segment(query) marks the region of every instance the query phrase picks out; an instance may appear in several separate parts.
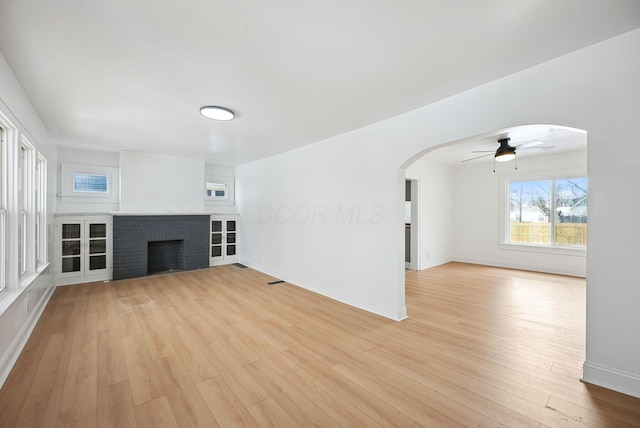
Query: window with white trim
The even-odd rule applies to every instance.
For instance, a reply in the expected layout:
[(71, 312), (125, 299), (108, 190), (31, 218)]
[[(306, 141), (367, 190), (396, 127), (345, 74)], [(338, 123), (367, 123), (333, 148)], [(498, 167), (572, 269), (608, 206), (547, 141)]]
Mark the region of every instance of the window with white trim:
[(227, 198), (227, 185), (223, 183), (206, 183), (206, 196), (212, 198)]
[(66, 163), (61, 163), (60, 176), (60, 194), (62, 201), (69, 202), (74, 202), (117, 203), (119, 200), (119, 169), (116, 167), (109, 167)]
[(8, 178), (7, 157), (7, 146), (6, 133), (4, 128), (0, 127), (0, 292), (6, 289), (6, 267), (7, 263), (6, 248), (7, 222), (6, 223), (7, 207), (6, 203), (7, 199), (7, 182)]
[(18, 209), (19, 214), (18, 229), (18, 255), (19, 277), (23, 277), (32, 270), (33, 263), (35, 259), (35, 253), (32, 251), (33, 245), (34, 232), (32, 226), (34, 198), (34, 174), (32, 173), (35, 163), (34, 159), (35, 149), (26, 138), (22, 137), (19, 150), (18, 169), (18, 200), (19, 204)]
[(574, 177), (562, 177), (544, 178), (532, 180), (508, 180), (506, 185), (508, 197), (506, 207), (508, 219), (506, 230), (506, 244), (527, 245), (587, 249), (587, 214), (588, 182), (586, 176), (576, 176)]
[(218, 204), (221, 205), (233, 205), (235, 197), (234, 181), (233, 177), (209, 176), (205, 176), (205, 203), (210, 203), (214, 205)]
[(36, 204), (35, 215), (35, 246), (36, 268), (43, 265), (48, 262), (47, 245), (47, 211), (46, 207), (47, 181), (47, 163), (45, 158), (39, 152), (36, 161), (35, 188), (35, 200)]
[(27, 262), (26, 257), (26, 251), (27, 241), (26, 237), (27, 231), (27, 223), (26, 219), (27, 215), (27, 211), (25, 205), (27, 192), (25, 188), (27, 172), (27, 148), (21, 144), (19, 152), (18, 167), (18, 184), (17, 188), (19, 205), (18, 206), (19, 219), (18, 224), (18, 256), (19, 276), (23, 276), (26, 272), (26, 266)]

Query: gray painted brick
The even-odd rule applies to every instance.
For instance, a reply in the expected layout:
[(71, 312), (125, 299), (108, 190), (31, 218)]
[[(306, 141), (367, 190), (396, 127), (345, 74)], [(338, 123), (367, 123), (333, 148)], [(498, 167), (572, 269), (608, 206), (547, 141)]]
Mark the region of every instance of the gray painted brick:
[(184, 270), (190, 270), (208, 267), (209, 263), (209, 215), (174, 215), (167, 216), (113, 216), (113, 276), (114, 280), (129, 278), (147, 276), (147, 250), (149, 241), (159, 241), (184, 240)]

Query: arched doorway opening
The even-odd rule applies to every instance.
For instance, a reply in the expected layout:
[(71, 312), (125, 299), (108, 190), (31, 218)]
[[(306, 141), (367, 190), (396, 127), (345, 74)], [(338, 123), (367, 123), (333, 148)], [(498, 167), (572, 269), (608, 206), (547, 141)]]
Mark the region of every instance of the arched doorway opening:
[[(412, 202), (414, 214), (411, 218), (411, 228), (417, 231), (412, 253), (417, 257), (411, 264), (420, 270), (452, 261), (456, 261), (586, 277), (586, 250), (587, 188), (582, 188), (587, 176), (587, 134), (584, 130), (555, 125), (526, 125), (499, 130), (430, 148), (418, 153), (403, 165), (405, 176), (417, 189)], [(495, 152), (500, 147), (498, 140), (510, 138), (510, 144), (515, 150), (515, 158), (507, 162), (496, 162)], [(526, 186), (548, 186), (548, 189), (538, 188), (520, 194), (519, 202), (512, 194), (509, 183), (530, 183)], [(574, 225), (570, 233), (579, 236), (572, 240), (566, 237), (569, 223)], [(528, 232), (527, 236), (515, 236), (515, 228)], [(547, 236), (534, 238), (543, 229)]]

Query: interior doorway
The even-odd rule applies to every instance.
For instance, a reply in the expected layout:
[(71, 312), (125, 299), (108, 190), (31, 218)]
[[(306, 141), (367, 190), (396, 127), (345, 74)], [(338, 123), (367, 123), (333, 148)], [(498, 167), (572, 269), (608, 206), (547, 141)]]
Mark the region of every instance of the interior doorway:
[[(427, 149), (413, 157), (403, 167), (403, 176), (405, 197), (403, 234), (406, 269), (421, 270), (455, 261), (582, 277), (586, 277), (586, 185), (581, 198), (567, 196), (559, 190), (558, 183), (581, 184), (577, 178), (586, 177), (587, 151), (587, 131), (556, 125), (526, 125), (496, 131)], [(537, 242), (517, 238), (512, 229), (523, 222), (530, 222), (530, 218), (513, 216), (514, 201), (512, 185), (527, 183), (539, 184), (540, 180), (552, 182), (552, 190), (542, 202), (533, 196), (519, 200), (531, 211), (540, 210), (538, 222), (545, 231), (551, 231), (551, 242)], [(557, 239), (560, 233), (564, 239), (567, 226), (565, 210), (569, 208), (584, 217), (580, 230), (585, 232), (583, 248), (571, 242)], [(501, 149), (500, 140), (508, 139), (517, 157), (504, 162), (495, 160)]]
[(406, 178), (405, 181), (405, 244), (405, 269), (412, 270), (418, 270), (419, 252), (419, 188), (420, 184), (418, 179), (412, 178)]

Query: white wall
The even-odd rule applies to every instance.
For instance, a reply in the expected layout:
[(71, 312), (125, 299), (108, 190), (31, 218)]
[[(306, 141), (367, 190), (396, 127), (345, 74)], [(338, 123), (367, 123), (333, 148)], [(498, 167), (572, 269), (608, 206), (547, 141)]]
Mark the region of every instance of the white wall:
[[(7, 282), (8, 288), (0, 297), (0, 385), (4, 382), (40, 315), (54, 288), (54, 280), (51, 265), (31, 277), (27, 286), (19, 285), (17, 266), (18, 219), (16, 214), (8, 218), (7, 253), (8, 258), (7, 269)], [(53, 227), (53, 212), (55, 205), (56, 162), (57, 163), (55, 147), (49, 143), (48, 133), (7, 63), (0, 53), (0, 111), (17, 128), (20, 135), (24, 135), (47, 160), (48, 197), (47, 202), (49, 214), (47, 220), (48, 246), (49, 262), (53, 253), (52, 241)], [(13, 182), (16, 178), (14, 174), (17, 167), (14, 163), (9, 170)], [(17, 204), (17, 200), (9, 202)]]
[(363, 154), (361, 146), (353, 145), (343, 148), (338, 143), (330, 142), (308, 146), (270, 159), (239, 167), (237, 171), (238, 190), (236, 196), (242, 223), (241, 244), (241, 262), (287, 281), (353, 305), (396, 319), (404, 318), (404, 298), (393, 285), (398, 283), (399, 278), (392, 268), (381, 273), (380, 268), (392, 266), (404, 248), (404, 243), (398, 240), (397, 235), (404, 232), (404, 223), (397, 223), (394, 231), (379, 236), (380, 225), (397, 220), (400, 208), (404, 217), (404, 192), (400, 198), (396, 188), (398, 184), (397, 168), (386, 164), (386, 159)]
[(120, 156), (120, 210), (124, 212), (156, 213), (167, 212), (204, 212), (204, 178), (205, 162), (201, 159), (195, 159), (132, 151), (121, 151)]
[[(418, 269), (424, 269), (446, 263), (453, 259), (453, 202), (455, 193), (453, 186), (453, 168), (421, 157), (406, 170), (407, 178), (417, 179), (419, 184), (418, 216), (417, 225), (419, 232), (419, 252)], [(416, 222), (411, 226), (416, 228)]]
[(493, 173), (493, 163), (478, 163), (455, 167), (453, 171), (453, 183), (454, 202), (452, 215), (455, 226), (453, 237), (453, 252), (456, 260), (466, 262), (579, 276), (586, 276), (586, 253), (579, 250), (569, 251), (558, 250), (554, 252), (545, 249), (525, 251), (524, 247), (512, 247), (508, 249), (500, 246), (500, 219), (503, 215), (500, 205), (500, 178), (518, 179), (533, 173), (561, 174), (570, 171), (579, 171), (587, 175), (587, 154), (585, 150), (577, 152), (564, 152), (532, 157), (519, 156), (518, 171), (514, 170), (514, 162), (496, 165), (496, 173)]
[[(640, 228), (629, 228), (640, 216), (640, 199), (628, 197), (640, 191), (640, 147), (636, 123), (640, 113), (640, 55), (640, 29), (407, 113), (303, 148), (239, 167), (237, 171), (238, 205), (247, 232), (240, 255), (247, 264), (284, 276), (291, 282), (394, 319), (401, 319), (404, 313), (404, 168), (430, 147), (523, 124), (556, 124), (587, 130), (589, 134), (589, 249), (587, 257), (587, 357), (584, 374), (585, 380), (640, 396), (640, 310), (640, 286), (636, 268), (639, 257)], [(313, 222), (302, 216), (311, 209), (320, 209), (330, 217), (348, 205), (361, 207), (367, 215), (360, 223), (347, 224), (335, 221)], [(283, 215), (279, 218), (266, 216), (284, 207), (301, 218)], [(627, 201), (625, 210), (614, 210), (621, 200)], [(378, 219), (369, 214), (375, 209), (382, 213)]]

